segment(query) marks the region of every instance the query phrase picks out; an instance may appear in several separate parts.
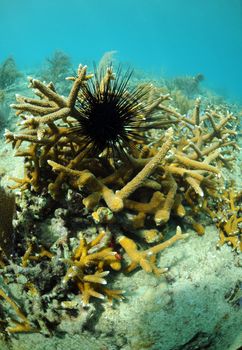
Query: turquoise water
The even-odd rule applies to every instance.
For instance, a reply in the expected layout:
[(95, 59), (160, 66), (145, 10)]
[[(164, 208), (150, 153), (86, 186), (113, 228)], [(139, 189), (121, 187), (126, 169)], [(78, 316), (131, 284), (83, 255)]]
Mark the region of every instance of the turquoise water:
[[(241, 193), (241, 155), (237, 150), (242, 143), (241, 129), (234, 115), (242, 120), (242, 0), (21, 0), (0, 0), (0, 350), (191, 350), (195, 349), (224, 350), (240, 350), (242, 341), (241, 263), (239, 253), (241, 238)], [(79, 63), (88, 64), (88, 73), (93, 71), (93, 61), (102, 73), (103, 57), (113, 61), (117, 80), (107, 74), (111, 81), (122, 81), (117, 90), (107, 83), (103, 93), (100, 82), (80, 85), (68, 116), (64, 112), (70, 105), (69, 93), (76, 82), (64, 80), (66, 76), (75, 75)], [(160, 168), (151, 171), (146, 179), (123, 200), (117, 195), (142, 172), (171, 136), (170, 121), (174, 132), (169, 152), (162, 157)], [(110, 263), (102, 266), (98, 258), (91, 258), (79, 269), (80, 254), (100, 252), (104, 248), (110, 250)], [(132, 260), (128, 254), (130, 238), (133, 253), (145, 252), (148, 262), (140, 260), (135, 272), (126, 275), (125, 269)], [(147, 137), (146, 147), (135, 143), (136, 130), (131, 122), (124, 129), (118, 126), (127, 114), (130, 122), (134, 120)], [(158, 255), (156, 265), (152, 259), (157, 254), (149, 248), (172, 239), (175, 232), (180, 242)], [(79, 173), (84, 169), (94, 182), (89, 186), (71, 177), (71, 169)], [(60, 196), (52, 189), (57, 177), (58, 165), (70, 171), (61, 173)], [(156, 216), (156, 210), (164, 209), (166, 198), (171, 205), (168, 219)], [(93, 283), (94, 288), (90, 303), (84, 297), (84, 282)], [(18, 184), (26, 186), (22, 193), (18, 187), (13, 197), (5, 189)], [(134, 68), (134, 73), (126, 87), (127, 67)], [(112, 290), (118, 300), (110, 304), (107, 299)], [(102, 184), (107, 186), (111, 199), (106, 201)], [(110, 147), (117, 146), (115, 156), (108, 159)], [(51, 59), (59, 56), (64, 64), (51, 64)], [(228, 220), (232, 226), (229, 233), (224, 229)], [(227, 117), (224, 129), (216, 128)], [(111, 267), (111, 257), (115, 257), (116, 268)], [(141, 126), (140, 111), (147, 123)], [(116, 64), (121, 63), (121, 74), (117, 73)], [(150, 120), (155, 130), (146, 129)], [(121, 199), (114, 206), (112, 196)], [(12, 203), (12, 209), (8, 209), (7, 200)], [(159, 275), (158, 268), (168, 273)], [(223, 236), (229, 244), (222, 245)], [(102, 109), (103, 95), (107, 98)], [(82, 154), (78, 162), (71, 162)], [(151, 267), (157, 275), (148, 272)], [(4, 73), (5, 61), (9, 66)], [(57, 103), (53, 88), (58, 94)], [(131, 157), (122, 151), (131, 152)]]
[(232, 99), (241, 100), (242, 93), (242, 0), (172, 0), (168, 1), (160, 0), (67, 0), (41, 0), (0, 0), (0, 63), (11, 54), (15, 59), (19, 69), (24, 69), (42, 64), (46, 57), (50, 56), (55, 50), (61, 50), (70, 55), (74, 63), (98, 61), (104, 52), (117, 49), (119, 60), (130, 64), (149, 72), (164, 76), (193, 75), (201, 73), (206, 77), (205, 84), (219, 93)]

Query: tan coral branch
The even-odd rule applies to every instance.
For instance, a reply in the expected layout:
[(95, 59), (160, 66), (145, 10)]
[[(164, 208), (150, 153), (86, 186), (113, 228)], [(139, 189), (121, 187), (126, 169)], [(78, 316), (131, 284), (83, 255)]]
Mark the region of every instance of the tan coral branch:
[(118, 191), (117, 192), (118, 197), (124, 199), (129, 197), (137, 188), (141, 186), (143, 182), (147, 179), (158, 166), (165, 157), (167, 153), (171, 148), (173, 139), (173, 129), (171, 128), (166, 132), (165, 137), (166, 138), (165, 142), (161, 148), (158, 152), (132, 180), (120, 190)]

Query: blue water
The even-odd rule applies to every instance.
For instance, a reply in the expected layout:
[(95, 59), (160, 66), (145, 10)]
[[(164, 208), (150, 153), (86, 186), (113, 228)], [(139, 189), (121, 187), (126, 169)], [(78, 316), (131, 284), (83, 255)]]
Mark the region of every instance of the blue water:
[(152, 73), (165, 76), (190, 75), (201, 73), (206, 77), (205, 84), (227, 97), (241, 101), (242, 97), (242, 0), (112, 0), (0, 0), (0, 63), (11, 54), (15, 59), (20, 70), (41, 65), (45, 59), (58, 49), (70, 55), (75, 64), (92, 60), (98, 60), (105, 51), (118, 50), (118, 57), (121, 62), (128, 62), (136, 67)]

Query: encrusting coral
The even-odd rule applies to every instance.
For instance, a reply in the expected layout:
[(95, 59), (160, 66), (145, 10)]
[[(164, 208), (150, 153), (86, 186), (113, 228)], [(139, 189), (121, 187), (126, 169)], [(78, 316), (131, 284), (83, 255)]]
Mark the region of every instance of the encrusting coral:
[[(205, 228), (198, 218), (205, 214), (213, 219), (220, 231), (220, 242), (230, 241), (235, 249), (241, 250), (241, 210), (235, 203), (241, 195), (229, 195), (223, 182), (223, 168), (230, 167), (234, 160), (234, 153), (237, 148), (235, 127), (236, 119), (233, 114), (223, 108), (201, 107), (201, 99), (197, 98), (192, 111), (185, 115), (170, 105), (170, 94), (161, 94), (159, 88), (150, 84), (142, 84), (129, 90), (128, 85), (131, 75), (129, 71), (123, 74), (120, 68), (116, 77), (111, 66), (104, 72), (97, 69), (94, 75), (87, 73), (87, 67), (79, 65), (77, 76), (68, 78), (72, 83), (69, 95), (65, 97), (59, 94), (52, 83), (47, 84), (29, 77), (30, 87), (34, 89), (35, 98), (16, 95), (17, 103), (12, 105), (21, 121), (20, 132), (14, 133), (6, 129), (5, 137), (16, 149), (16, 155), (25, 159), (25, 175), (23, 179), (13, 179), (16, 183), (12, 188), (19, 188), (31, 197), (37, 195), (48, 199), (49, 207), (66, 211), (70, 222), (72, 213), (61, 206), (71, 191), (79, 218), (84, 213), (83, 222), (90, 220), (97, 231), (91, 235), (79, 230), (67, 232), (55, 242), (43, 246), (37, 233), (34, 244), (30, 238), (32, 230), (27, 226), (22, 244), (21, 273), (32, 275), (32, 270), (40, 266), (39, 261), (51, 271), (55, 271), (58, 262), (58, 274), (51, 292), (36, 284), (40, 298), (57, 299), (64, 305), (72, 303), (77, 293), (82, 295), (82, 305), (88, 305), (91, 297), (97, 298), (122, 299), (122, 290), (105, 288), (107, 275), (122, 268), (122, 261), (128, 256), (129, 264), (125, 271), (129, 272), (140, 266), (144, 271), (160, 275), (168, 270), (155, 265), (157, 254), (177, 241), (187, 237), (178, 225), (175, 235), (160, 242), (164, 237), (160, 231), (173, 219), (184, 225), (190, 224), (199, 235), (204, 234)], [(40, 327), (36, 319), (31, 319), (34, 329)], [(144, 250), (138, 244), (142, 239), (146, 246)], [(226, 201), (230, 203), (230, 208), (222, 206)], [(149, 248), (146, 243), (156, 243)], [(2, 292), (1, 296), (11, 303)]]

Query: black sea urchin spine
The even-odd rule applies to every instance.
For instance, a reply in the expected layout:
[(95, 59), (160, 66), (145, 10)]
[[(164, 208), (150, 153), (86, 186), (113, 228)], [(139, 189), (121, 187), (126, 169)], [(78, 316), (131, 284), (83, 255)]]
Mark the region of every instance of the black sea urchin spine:
[(133, 88), (128, 91), (128, 85), (133, 71), (127, 70), (123, 75), (120, 67), (115, 78), (110, 67), (105, 75), (96, 71), (93, 79), (89, 80), (83, 87), (79, 97), (79, 104), (77, 107), (79, 115), (77, 118), (78, 122), (78, 126), (72, 129), (76, 134), (83, 139), (83, 145), (84, 153), (88, 153), (93, 156), (97, 156), (104, 152), (110, 157), (124, 157), (128, 151), (136, 144), (142, 142), (143, 138), (141, 124), (143, 120), (142, 112), (143, 108), (140, 101), (148, 91), (145, 89), (138, 88)]

